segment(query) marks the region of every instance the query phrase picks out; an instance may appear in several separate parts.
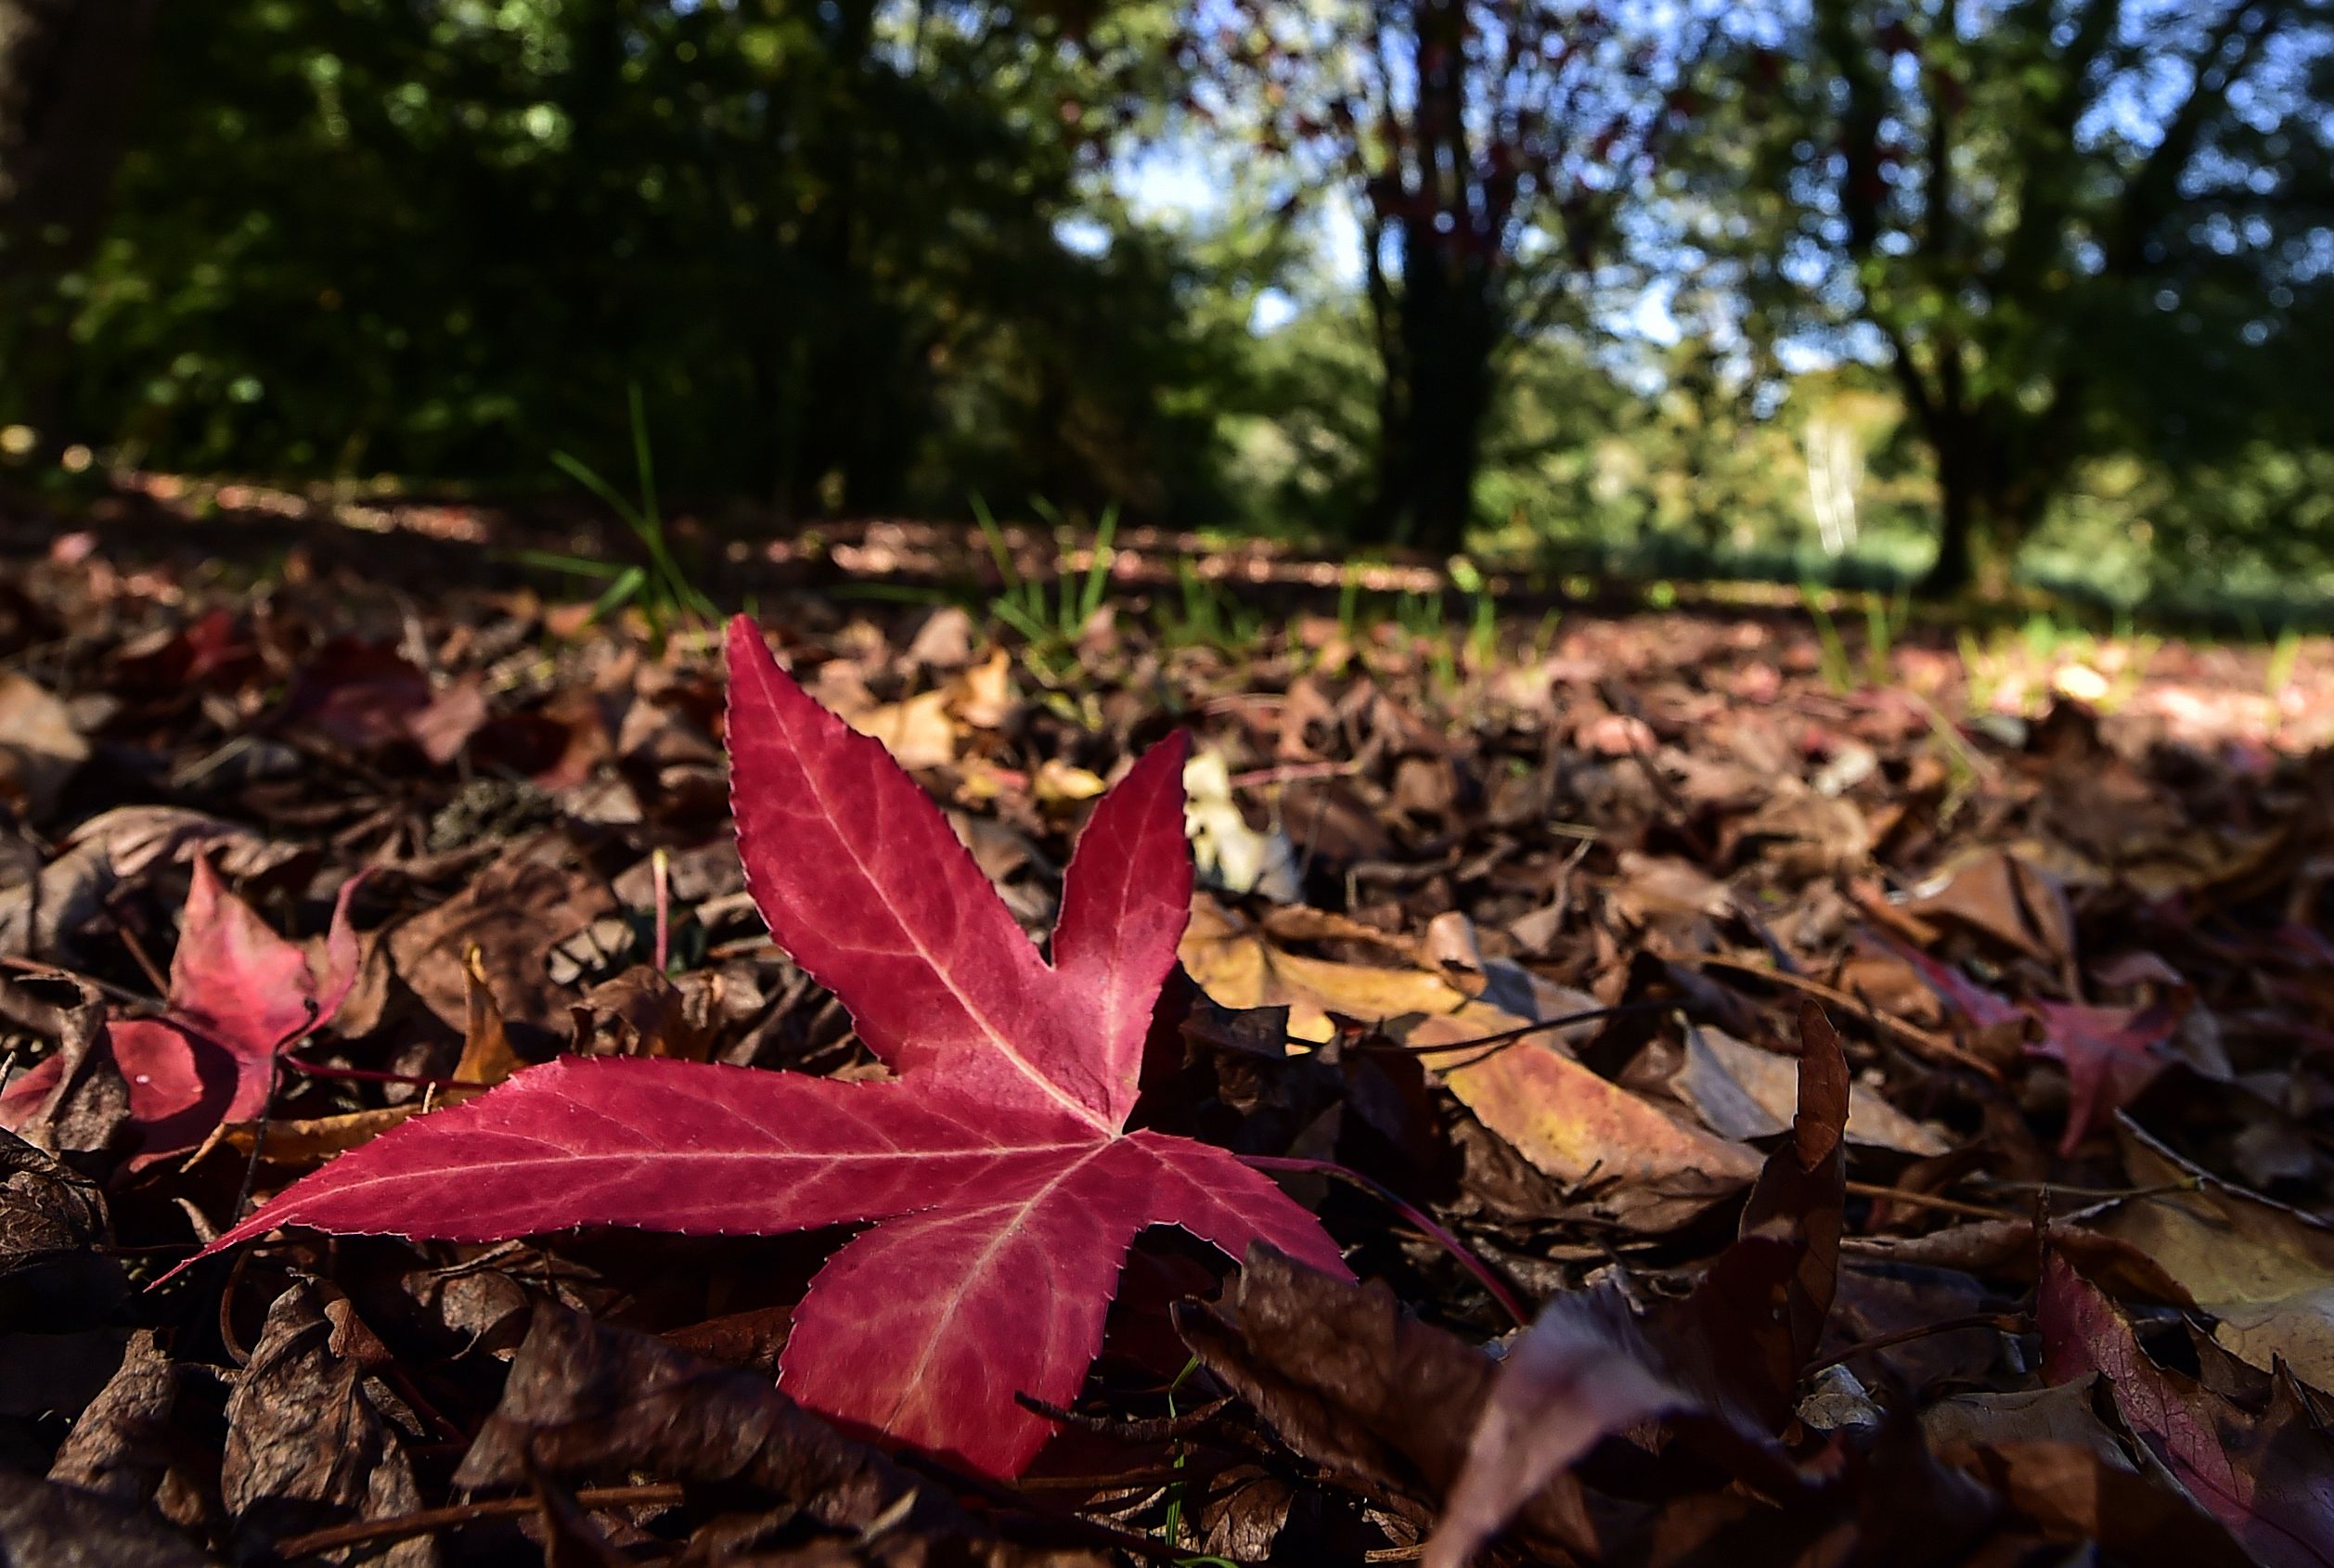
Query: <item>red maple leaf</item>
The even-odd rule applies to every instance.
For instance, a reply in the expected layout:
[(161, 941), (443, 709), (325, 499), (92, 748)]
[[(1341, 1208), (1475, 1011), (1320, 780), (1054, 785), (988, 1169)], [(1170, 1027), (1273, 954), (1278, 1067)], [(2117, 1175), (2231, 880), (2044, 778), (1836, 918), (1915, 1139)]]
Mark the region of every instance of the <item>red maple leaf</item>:
[[(358, 946), (349, 921), (349, 901), (362, 879), (354, 877), (341, 891), (329, 928), (321, 973), (313, 971), (306, 953), (268, 928), (248, 906), (225, 889), (206, 859), (196, 858), (170, 974), (167, 1014), (161, 1019), (112, 1021), (103, 1043), (126, 1086), (130, 1117), (142, 1136), (135, 1166), (195, 1147), (221, 1123), (247, 1121), (263, 1114), (272, 1084), (276, 1057), (329, 1021), (344, 1002), (358, 975)], [(0, 1093), (0, 1125), (13, 1129), (39, 1115), (63, 1072), (63, 1059), (51, 1056)]]
[(468, 1104), (414, 1119), (297, 1183), (213, 1245), (222, 1247), (285, 1225), (480, 1241), (592, 1224), (688, 1233), (764, 1233), (874, 1221), (830, 1259), (795, 1313), (780, 1382), (810, 1407), (1004, 1475), (1025, 1467), (1052, 1426), (1014, 1401), (1017, 1391), (1057, 1404), (1074, 1398), (1102, 1340), (1105, 1312), (1132, 1238), (1148, 1225), (1175, 1225), (1238, 1257), (1256, 1240), (1343, 1274), (1339, 1253), (1311, 1215), (1230, 1151), (1153, 1131), (1125, 1132), (1150, 1017), (1188, 916), (1192, 868), (1181, 820), (1181, 737), (1154, 747), (1099, 805), (1077, 843), (1049, 964), (1026, 938), (932, 803), (875, 740), (853, 733), (778, 668), (751, 622), (730, 626), (729, 728), (735, 815), (750, 888), (779, 943), (847, 1005), (863, 1040), (899, 1077), (871, 1084), (663, 1060), (568, 1058), (530, 1070)]
[(2023, 1043), (2029, 1056), (2058, 1061), (2069, 1076), (2070, 1108), (2058, 1150), (2069, 1157), (2118, 1110), (2129, 1104), (2177, 1059), (2168, 1044), (2180, 1023), (2180, 1011), (2162, 1001), (2136, 1009), (2036, 1000), (2021, 1006), (1967, 979), (1958, 970), (1893, 941), (1887, 945), (1915, 970), (1931, 990), (1980, 1031), (2020, 1022), (2030, 1017), (2041, 1023), (2041, 1038)]
[(1898, 942), (1882, 937), (1882, 945), (1908, 964), (1939, 998), (1960, 1014), (1976, 1029), (1986, 1030), (2022, 1021), (2022, 1009), (1997, 993), (1970, 981), (1959, 970)]
[(2160, 1001), (2142, 1009), (2108, 1008), (2042, 1001), (2030, 1006), (2043, 1025), (2043, 1038), (2026, 1047), (2029, 1055), (2057, 1060), (2066, 1069), (2070, 1088), (2069, 1114), (2058, 1152), (2071, 1157), (2086, 1136), (2107, 1124), (2114, 1112), (2127, 1106), (2178, 1058), (2168, 1044), (2181, 1022), (2179, 1011)]

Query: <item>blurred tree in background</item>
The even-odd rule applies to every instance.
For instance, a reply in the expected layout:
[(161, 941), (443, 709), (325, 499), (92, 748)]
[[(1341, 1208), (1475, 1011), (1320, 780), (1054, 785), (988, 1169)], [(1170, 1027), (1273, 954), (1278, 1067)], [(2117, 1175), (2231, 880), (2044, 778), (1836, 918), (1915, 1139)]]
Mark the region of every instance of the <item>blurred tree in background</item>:
[(114, 173), (129, 133), (129, 112), (150, 45), (157, 0), (0, 0), (0, 362), (28, 430), (56, 429), (68, 371), (71, 306), (55, 289), (54, 281), (83, 263), (99, 233)]
[(1176, 394), (1207, 374), (1212, 351), (1187, 325), (1183, 260), (1133, 234), (1098, 257), (1073, 253), (1055, 235), (1086, 143), (1080, 122), (1155, 46), (1132, 11), (1067, 50), (1060, 21), (972, 6), (902, 14), (864, 0), (777, 0), (686, 6), (635, 0), (535, 0), (425, 5), (407, 0), (225, 0), (165, 10), (160, 48), (173, 66), (149, 84), (103, 247), (71, 289), (79, 307), (67, 426), (158, 465), (304, 474), (376, 471), (496, 480), (540, 474), (546, 451), (622, 452), (625, 384), (644, 387), (661, 465), (688, 489), (750, 495), (788, 513), (951, 506), (981, 485), (1095, 504), (1120, 496), (1158, 513), (1203, 505), (1213, 431), (1204, 404)]
[(1941, 521), (1931, 587), (1957, 591), (1977, 573), (2002, 584), (2012, 558), (2089, 458), (2132, 452), (2183, 465), (2224, 463), (2257, 439), (2323, 440), (2334, 382), (2325, 330), (2334, 268), (2334, 157), (2325, 94), (2334, 13), (2307, 0), (1810, 0), (1803, 9), (1753, 19), (1708, 73), (1717, 133), (1701, 139), (1698, 233), (1733, 261), (1758, 327), (1885, 363), (1933, 459)]
[(753, 521), (898, 512), (962, 516), (968, 497), (1354, 542), (1478, 549), (1569, 570), (1903, 572), (1926, 567), (1935, 587), (2057, 573), (2125, 597), (2194, 577), (2333, 587), (2334, 19), (2328, 0), (0, 0), (0, 465), (30, 472), (73, 443), (119, 466), (540, 494), (560, 451), (613, 475), (629, 469), (626, 388), (640, 387), (659, 469), (685, 500)]
[(1348, 199), (1359, 218), (1363, 292), (1378, 365), (1374, 495), (1360, 521), (1367, 533), (1449, 551), (1463, 547), (1476, 511), (1475, 483), (1504, 363), (1552, 328), (1584, 318), (1595, 271), (1618, 244), (1621, 214), (1652, 167), (1671, 115), (1669, 94), (1696, 36), (1671, 17), (1640, 21), (1582, 0), (1342, 0), (1322, 6), (1247, 0), (1220, 19), (1202, 7), (1186, 35), (1182, 57), (1207, 91), (1193, 101), (1219, 123), (1242, 127), (1286, 170), (1287, 201), (1325, 187)]

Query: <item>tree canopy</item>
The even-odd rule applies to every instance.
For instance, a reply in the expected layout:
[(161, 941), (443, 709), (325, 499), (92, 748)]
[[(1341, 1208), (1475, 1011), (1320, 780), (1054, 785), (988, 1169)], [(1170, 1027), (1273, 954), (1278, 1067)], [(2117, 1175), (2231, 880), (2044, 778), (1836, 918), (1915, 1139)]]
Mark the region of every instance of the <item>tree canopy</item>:
[(1890, 549), (1941, 588), (2005, 581), (2022, 545), (2085, 526), (2161, 562), (2234, 543), (2264, 561), (2322, 559), (2329, 430), (2325, 341), (2334, 269), (2334, 19), (2315, 0), (1780, 0), (1714, 8), (1567, 0), (1147, 0), (936, 6), (926, 0), (230, 0), (193, 8), (116, 0), (0, 0), (0, 460), (29, 471), (71, 445), (122, 465), (269, 476), (542, 489), (557, 452), (605, 471), (628, 468), (627, 389), (638, 388), (659, 469), (678, 494), (777, 518), (961, 511), (976, 495), (1149, 519), (1455, 549)]

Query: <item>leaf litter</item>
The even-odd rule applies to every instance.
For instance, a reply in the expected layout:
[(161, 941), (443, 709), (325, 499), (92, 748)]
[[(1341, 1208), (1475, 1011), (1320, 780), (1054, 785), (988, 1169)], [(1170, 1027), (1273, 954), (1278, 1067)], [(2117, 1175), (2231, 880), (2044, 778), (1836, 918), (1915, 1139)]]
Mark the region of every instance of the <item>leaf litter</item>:
[(2334, 1562), (2334, 1256), (2327, 762), (2293, 738), (2199, 728), (2226, 663), (2167, 646), (2117, 712), (1979, 713), (1945, 656), (1905, 638), (1889, 688), (1832, 690), (1806, 629), (1754, 613), (1588, 616), (1453, 660), (1405, 627), (1307, 613), (1233, 650), (1111, 610), (1083, 628), (1074, 662), (994, 644), (962, 610), (848, 606), (806, 581), (767, 594), (758, 623), (660, 644), (518, 592), (461, 591), (425, 610), (327, 572), (251, 597), (81, 551), (30, 566), (0, 671), (0, 1548), (19, 1561), (813, 1562), (2000, 1561), (2087, 1549), (2106, 1561)]

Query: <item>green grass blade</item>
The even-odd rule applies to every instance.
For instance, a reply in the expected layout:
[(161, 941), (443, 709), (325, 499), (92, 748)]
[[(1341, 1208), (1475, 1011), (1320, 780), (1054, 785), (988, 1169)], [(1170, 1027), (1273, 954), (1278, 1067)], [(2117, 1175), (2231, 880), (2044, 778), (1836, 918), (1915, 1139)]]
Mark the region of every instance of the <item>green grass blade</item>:
[(645, 418), (643, 398), (638, 381), (627, 384), (629, 414), (643, 517), (661, 530), (662, 521), (658, 500), (651, 443)]
[(1100, 609), (1108, 581), (1114, 538), (1118, 520), (1118, 508), (1115, 503), (1104, 510), (1099, 525), (1091, 559), (1079, 602), (1078, 626), (1081, 631)]
[(497, 553), (496, 559), (515, 564), (605, 580), (620, 576), (628, 569), (591, 559), (535, 549), (520, 549)]
[(589, 620), (598, 621), (638, 595), (646, 581), (646, 572), (638, 565), (624, 570), (592, 606)]
[(645, 521), (632, 505), (589, 467), (563, 451), (555, 451), (550, 456), (551, 462), (562, 471), (590, 491), (594, 495), (611, 508), (638, 534), (645, 532)]

